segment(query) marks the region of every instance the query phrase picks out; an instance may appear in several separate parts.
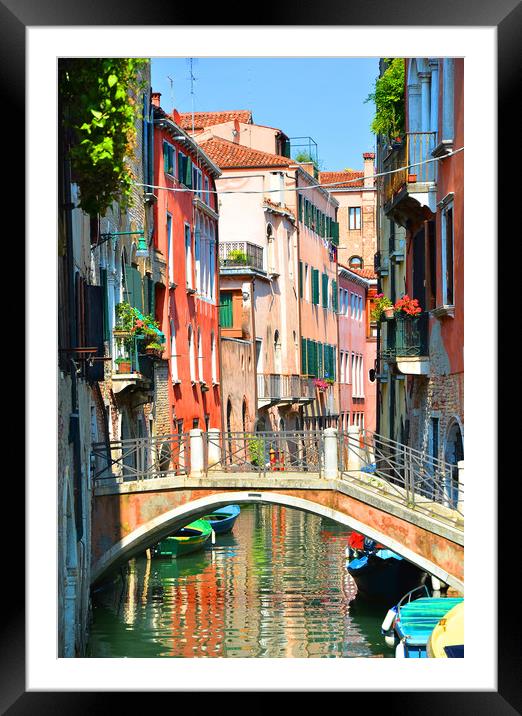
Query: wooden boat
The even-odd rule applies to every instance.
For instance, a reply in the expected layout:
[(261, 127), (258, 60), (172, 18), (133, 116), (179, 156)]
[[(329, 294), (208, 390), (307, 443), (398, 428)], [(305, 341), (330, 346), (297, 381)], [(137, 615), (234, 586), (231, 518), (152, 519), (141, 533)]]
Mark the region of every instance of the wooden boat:
[(231, 531), (237, 518), (240, 513), (240, 509), (239, 505), (227, 505), (227, 506), (220, 508), (209, 514), (202, 517), (201, 519), (208, 521), (216, 534), (223, 534)]
[(153, 551), (155, 556), (166, 557), (179, 557), (203, 548), (212, 535), (212, 528), (209, 522), (203, 519), (198, 519), (177, 531), (176, 533), (163, 539), (156, 545)]
[(464, 658), (464, 602), (462, 601), (456, 605), (437, 623), (430, 636), (427, 643), (427, 654), (428, 658)]
[[(388, 644), (391, 645), (390, 638), (395, 640), (396, 646), (395, 656), (401, 658), (427, 658), (427, 643), (434, 629), (453, 607), (463, 602), (463, 598), (441, 597), (430, 597), (428, 588), (424, 586), (407, 592), (396, 606), (389, 610), (383, 622), (381, 630)], [(418, 592), (422, 595), (417, 598), (411, 598)], [(424, 589), (424, 597), (419, 590)]]
[(355, 581), (357, 588), (356, 598), (362, 598), (369, 601), (389, 604), (398, 601), (404, 593), (423, 584), (427, 576), (425, 572), (392, 551), (359, 533), (353, 532), (350, 536), (349, 546), (346, 551), (347, 557), (346, 568)]

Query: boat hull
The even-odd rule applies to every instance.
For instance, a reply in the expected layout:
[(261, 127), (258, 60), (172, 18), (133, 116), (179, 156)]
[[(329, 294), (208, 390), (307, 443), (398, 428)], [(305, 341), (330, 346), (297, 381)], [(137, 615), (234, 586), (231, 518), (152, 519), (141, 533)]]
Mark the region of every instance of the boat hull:
[(426, 578), (426, 573), (411, 563), (386, 550), (387, 555), (384, 559), (376, 554), (364, 555), (364, 558), (356, 559), (347, 564), (347, 569), (357, 585), (357, 593), (356, 598), (362, 598), (369, 601), (391, 604), (397, 602), (403, 594), (423, 584)]
[(395, 654), (405, 658), (427, 658), (427, 643), (434, 629), (442, 618), (457, 605), (462, 603), (462, 598), (443, 598), (427, 597), (415, 600), (397, 609), (397, 615), (394, 625), (394, 630), (400, 643), (400, 651)]
[(212, 529), (209, 523), (204, 520), (196, 520), (180, 530), (172, 536), (167, 537), (159, 542), (154, 549), (155, 556), (177, 558), (204, 548), (210, 538), (212, 533)]
[(233, 528), (236, 520), (240, 513), (240, 507), (237, 505), (231, 505), (221, 508), (208, 515), (205, 515), (202, 519), (208, 521), (216, 534), (224, 534), (230, 532)]

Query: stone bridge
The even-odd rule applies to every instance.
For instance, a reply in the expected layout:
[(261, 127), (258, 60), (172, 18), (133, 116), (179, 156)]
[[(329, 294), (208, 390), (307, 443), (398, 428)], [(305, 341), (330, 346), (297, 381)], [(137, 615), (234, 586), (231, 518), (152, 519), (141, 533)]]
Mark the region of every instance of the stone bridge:
[[(236, 461), (232, 472), (229, 463), (216, 454), (215, 446), (205, 445), (201, 430), (192, 431), (190, 437), (190, 468), (175, 474), (164, 472), (158, 477), (151, 473), (147, 479), (126, 480), (117, 476), (97, 481), (93, 511), (93, 583), (98, 582), (121, 563), (140, 553), (194, 519), (224, 505), (254, 503), (275, 504), (302, 510), (332, 519), (378, 541), (459, 591), (464, 592), (464, 539), (462, 510), (444, 500), (434, 500), (432, 472), (429, 500), (418, 485), (413, 490), (405, 483), (390, 480), (390, 469), (366, 471), (366, 466), (383, 463), (378, 441), (373, 438), (371, 455), (359, 436), (348, 435), (343, 441), (334, 429), (326, 429), (320, 441), (321, 459), (314, 464), (312, 453), (308, 450), (313, 471), (291, 470), (293, 450), (288, 453), (284, 467), (270, 469), (271, 463), (261, 471), (240, 471), (246, 465)], [(208, 454), (213, 454), (216, 461), (209, 466)], [(410, 480), (412, 472), (410, 463), (407, 472)], [(463, 478), (463, 465), (458, 476)]]

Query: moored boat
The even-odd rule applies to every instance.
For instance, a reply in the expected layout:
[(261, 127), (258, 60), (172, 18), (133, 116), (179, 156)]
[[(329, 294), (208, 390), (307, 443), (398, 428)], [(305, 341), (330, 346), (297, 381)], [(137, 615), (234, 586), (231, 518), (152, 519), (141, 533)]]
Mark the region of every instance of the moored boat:
[[(402, 658), (427, 658), (427, 643), (434, 629), (453, 607), (464, 602), (462, 597), (431, 597), (426, 586), (414, 589), (405, 594), (398, 604), (389, 610), (383, 622), (381, 630), (389, 645), (395, 642), (396, 646), (395, 656)], [(411, 598), (418, 592), (422, 596)]]
[(464, 658), (464, 602), (462, 601), (453, 607), (437, 624), (434, 628), (427, 642), (427, 654), (428, 658)]
[(201, 519), (208, 521), (216, 534), (222, 534), (232, 531), (235, 522), (240, 513), (240, 509), (239, 505), (228, 505), (214, 511), (211, 513), (202, 517)]
[(388, 604), (398, 601), (402, 595), (414, 588), (424, 584), (426, 573), (396, 553), (354, 531), (350, 536), (347, 554), (346, 568), (355, 581), (357, 588), (357, 596), (369, 600)]
[(155, 556), (166, 557), (179, 557), (203, 548), (212, 535), (212, 527), (208, 521), (203, 519), (198, 519), (182, 528), (172, 535), (167, 537), (162, 540), (154, 547), (153, 552)]

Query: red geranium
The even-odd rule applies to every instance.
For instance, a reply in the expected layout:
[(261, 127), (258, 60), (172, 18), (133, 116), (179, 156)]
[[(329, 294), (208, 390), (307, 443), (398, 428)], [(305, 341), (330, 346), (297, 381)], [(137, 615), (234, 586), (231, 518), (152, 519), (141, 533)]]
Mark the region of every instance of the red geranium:
[(422, 311), (417, 299), (412, 299), (406, 294), (401, 298), (397, 300), (394, 307), (396, 311), (401, 311), (409, 315), (414, 316), (420, 314)]

